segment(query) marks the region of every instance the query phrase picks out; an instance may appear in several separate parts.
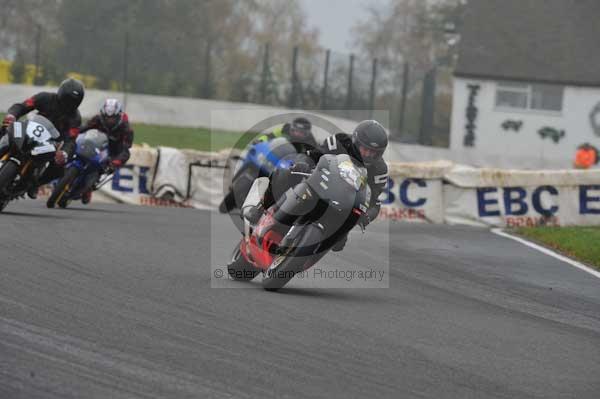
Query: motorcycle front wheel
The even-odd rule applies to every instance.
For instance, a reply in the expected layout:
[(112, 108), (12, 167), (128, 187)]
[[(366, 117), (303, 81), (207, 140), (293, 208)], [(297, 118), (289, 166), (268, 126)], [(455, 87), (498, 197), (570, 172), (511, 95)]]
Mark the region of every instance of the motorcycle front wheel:
[(228, 271), (229, 275), (233, 280), (240, 281), (250, 281), (254, 279), (260, 272), (255, 267), (248, 263), (244, 257), (241, 253), (240, 248), (241, 241), (236, 247), (233, 252), (231, 260), (228, 266)]
[(47, 201), (47, 208), (54, 208), (57, 202), (61, 208), (65, 208), (68, 203), (68, 198), (66, 197), (68, 193), (71, 188), (73, 182), (77, 177), (79, 173), (79, 169), (72, 167), (66, 170), (62, 178), (58, 182), (54, 188), (50, 196)]
[(8, 195), (8, 188), (13, 182), (18, 173), (18, 165), (11, 161), (7, 161), (9, 162), (4, 163), (0, 169), (0, 213), (7, 206), (9, 202)]
[(321, 230), (316, 226), (309, 224), (304, 227), (304, 230), (292, 244), (290, 250), (274, 259), (271, 265), (264, 275), (262, 282), (263, 288), (268, 291), (276, 291), (284, 287), (296, 274), (304, 271), (306, 265), (312, 266), (326, 254), (328, 250), (322, 251), (318, 251), (319, 243), (323, 236)]

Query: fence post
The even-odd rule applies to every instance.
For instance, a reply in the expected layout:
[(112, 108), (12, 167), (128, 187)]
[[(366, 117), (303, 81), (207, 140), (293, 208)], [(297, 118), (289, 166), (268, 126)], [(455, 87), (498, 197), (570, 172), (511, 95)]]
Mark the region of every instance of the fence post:
[(404, 62), (403, 68), (402, 89), (401, 97), (400, 110), (398, 130), (398, 139), (402, 136), (404, 128), (405, 120), (406, 103), (407, 99), (409, 78), (409, 73), (410, 71), (408, 62)]
[(33, 82), (34, 85), (37, 85), (42, 82), (40, 82), (40, 63), (41, 41), (41, 26), (39, 25), (38, 24), (37, 29), (35, 43), (35, 70)]
[(294, 109), (297, 105), (297, 79), (298, 81), (297, 72), (297, 66), (299, 48), (296, 45), (293, 50), (292, 67), (291, 86), (291, 90), (289, 102), (289, 107)]
[(328, 77), (330, 62), (331, 51), (329, 48), (326, 52), (325, 65), (324, 71), (323, 86), (321, 96), (321, 109), (327, 109), (327, 105), (328, 85)]
[(437, 68), (435, 66), (425, 75), (423, 83), (422, 101), (421, 118), (419, 139), (419, 143), (423, 145), (432, 145), (432, 141), (434, 125), (435, 107), (435, 97)]
[(202, 97), (210, 99), (213, 95), (212, 80), (212, 69), (211, 71), (212, 66), (211, 61), (212, 45), (212, 41), (209, 36), (206, 44), (205, 51), (205, 74), (201, 92)]
[(261, 78), (260, 97), (260, 103), (266, 103), (267, 87), (267, 81), (269, 73), (270, 44), (266, 43), (264, 47), (263, 65)]
[(377, 75), (378, 59), (374, 57), (372, 64), (372, 76), (370, 88), (369, 106), (370, 114), (370, 118), (373, 119), (374, 113), (375, 102), (376, 90), (376, 83)]
[(354, 61), (355, 57), (354, 54), (351, 54), (350, 57), (349, 71), (348, 78), (347, 96), (346, 101), (346, 109), (352, 109), (353, 101), (353, 79)]
[(121, 87), (123, 94), (123, 106), (126, 110), (127, 102), (127, 91), (128, 69), (128, 64), (129, 42), (129, 31), (126, 29), (124, 42), (123, 65), (123, 78), (122, 82)]

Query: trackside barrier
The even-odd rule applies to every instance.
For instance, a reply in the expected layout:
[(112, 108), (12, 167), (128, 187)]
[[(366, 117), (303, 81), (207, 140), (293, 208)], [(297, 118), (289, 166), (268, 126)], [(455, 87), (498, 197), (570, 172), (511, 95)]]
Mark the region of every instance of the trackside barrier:
[[(465, 224), (489, 226), (578, 225), (600, 225), (600, 170), (528, 171), (472, 168), (446, 161), (424, 163), (389, 163), (390, 175), (387, 187), (380, 197), (383, 205), (379, 218), (402, 221), (436, 223)], [(113, 202), (150, 206), (162, 206), (215, 209), (222, 199), (224, 178), (234, 169), (229, 151), (214, 153), (159, 147), (161, 148), (137, 147), (132, 148), (132, 156), (128, 164), (116, 172), (112, 181), (101, 188), (95, 199)]]
[(488, 169), (477, 169), (461, 165), (457, 165), (445, 174), (444, 199), (445, 219), (446, 223), (473, 223), (494, 226), (533, 226), (542, 224), (559, 226), (568, 225), (600, 225), (600, 170), (527, 171)]

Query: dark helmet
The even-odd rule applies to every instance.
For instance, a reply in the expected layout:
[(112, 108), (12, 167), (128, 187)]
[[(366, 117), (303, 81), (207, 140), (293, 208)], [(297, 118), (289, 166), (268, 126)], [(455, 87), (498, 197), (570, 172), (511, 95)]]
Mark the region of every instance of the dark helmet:
[(352, 136), (352, 142), (356, 152), (362, 159), (366, 166), (367, 165), (381, 158), (388, 145), (388, 137), (385, 129), (381, 124), (374, 120), (366, 120), (359, 123), (355, 129)]
[(289, 135), (293, 142), (306, 142), (310, 141), (313, 137), (311, 129), (312, 129), (312, 125), (310, 121), (303, 117), (299, 117), (294, 119), (290, 127), (289, 131)]
[(83, 83), (78, 80), (72, 78), (68, 78), (61, 83), (58, 89), (57, 95), (58, 101), (60, 107), (63, 112), (72, 112), (76, 110), (81, 103), (84, 97), (84, 87)]

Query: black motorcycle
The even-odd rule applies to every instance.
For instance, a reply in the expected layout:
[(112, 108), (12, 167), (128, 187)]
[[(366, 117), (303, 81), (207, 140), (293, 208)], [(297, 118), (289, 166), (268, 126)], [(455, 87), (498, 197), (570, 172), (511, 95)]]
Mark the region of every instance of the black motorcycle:
[(295, 275), (308, 269), (317, 263), (335, 244), (352, 230), (366, 215), (371, 195), (371, 190), (367, 182), (367, 170), (353, 161), (348, 155), (323, 155), (311, 174), (306, 174), (306, 179), (289, 191), (286, 200), (290, 199), (292, 206), (291, 213), (301, 215), (289, 229), (277, 224), (271, 231), (261, 232), (260, 239), (257, 233), (264, 221), (271, 216), (266, 212), (254, 227), (247, 220), (243, 237), (235, 249), (228, 267), (229, 274), (233, 280), (250, 281), (263, 271), (263, 286), (266, 290), (275, 291), (286, 285)]
[(7, 206), (10, 201), (25, 195), (29, 189), (37, 187), (39, 178), (54, 159), (60, 134), (51, 122), (41, 115), (37, 115), (30, 120), (17, 121), (7, 128), (0, 142), (0, 212)]

